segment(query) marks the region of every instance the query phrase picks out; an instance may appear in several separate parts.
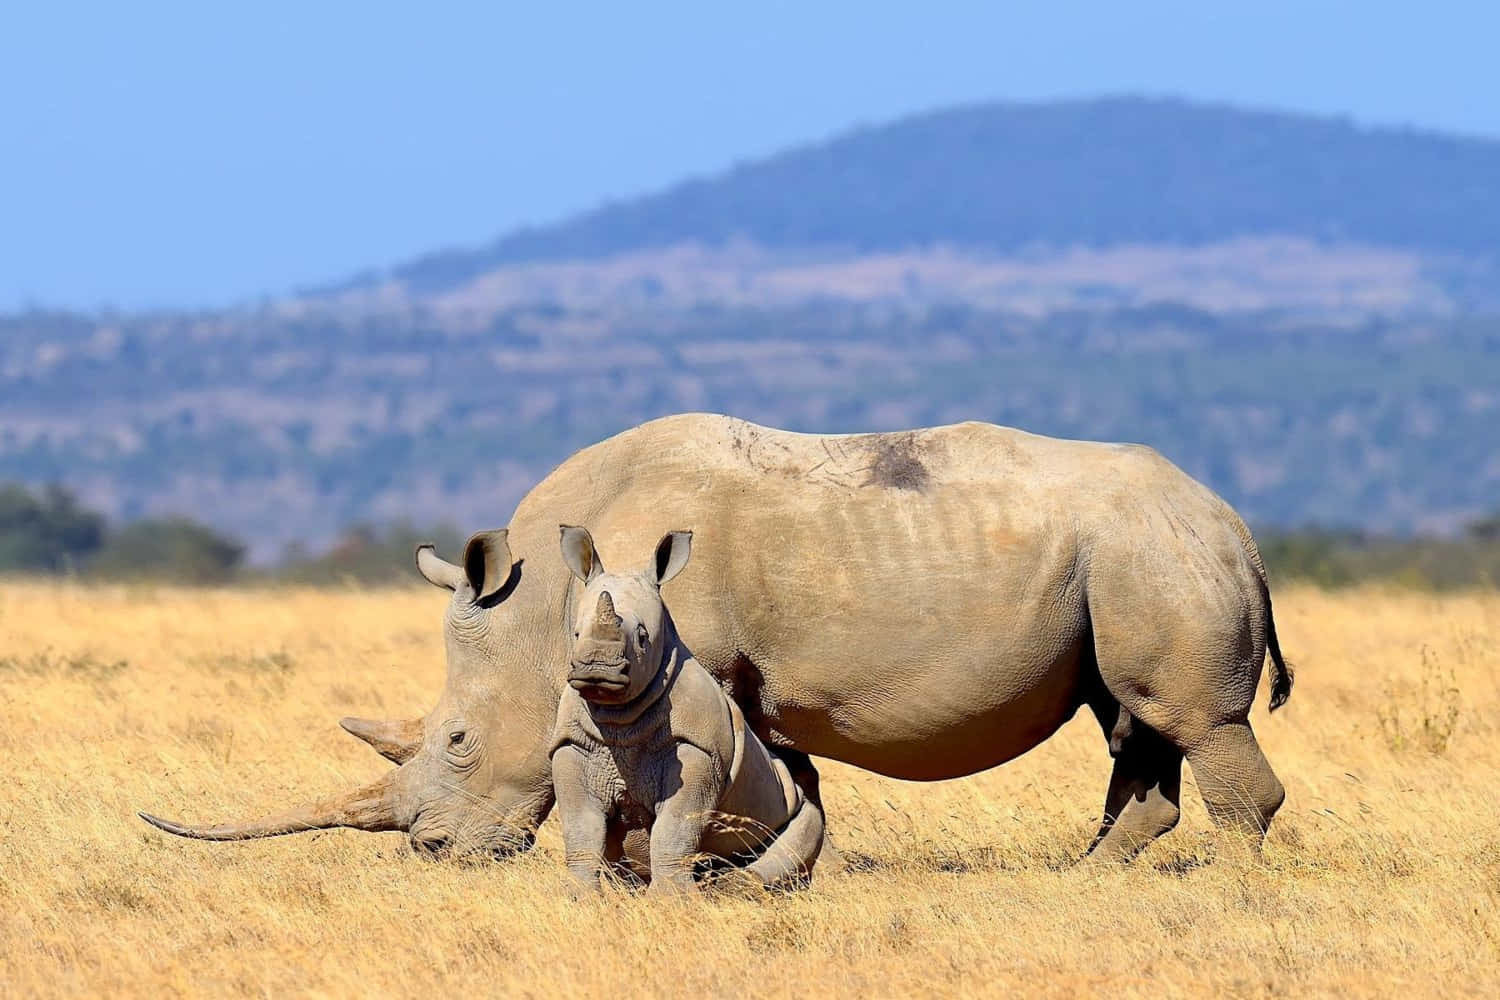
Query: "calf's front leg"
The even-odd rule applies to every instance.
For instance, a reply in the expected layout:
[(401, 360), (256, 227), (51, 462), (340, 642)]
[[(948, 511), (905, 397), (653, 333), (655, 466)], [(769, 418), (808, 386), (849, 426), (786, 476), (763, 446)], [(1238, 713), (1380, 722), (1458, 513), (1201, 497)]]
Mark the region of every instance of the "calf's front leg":
[(674, 756), (665, 761), (662, 779), (663, 798), (657, 805), (650, 843), (652, 881), (649, 892), (657, 895), (695, 890), (693, 866), (702, 845), (706, 828), (722, 796), (724, 779), (712, 758), (701, 750), (688, 744), (677, 744)]
[(606, 851), (608, 818), (604, 807), (588, 789), (584, 775), (584, 760), (582, 752), (573, 746), (564, 746), (555, 753), (552, 760), (554, 785), (558, 810), (563, 829), (566, 866), (581, 890), (596, 891), (600, 886), (600, 876), (606, 863)]

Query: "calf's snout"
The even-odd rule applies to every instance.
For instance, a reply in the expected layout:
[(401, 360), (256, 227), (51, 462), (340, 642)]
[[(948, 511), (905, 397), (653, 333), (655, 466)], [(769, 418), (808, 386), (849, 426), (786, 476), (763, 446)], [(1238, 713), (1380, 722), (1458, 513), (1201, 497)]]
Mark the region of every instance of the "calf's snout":
[(630, 662), (622, 656), (615, 656), (606, 658), (573, 658), (570, 662), (568, 683), (586, 699), (596, 701), (614, 701), (624, 694), (630, 683)]

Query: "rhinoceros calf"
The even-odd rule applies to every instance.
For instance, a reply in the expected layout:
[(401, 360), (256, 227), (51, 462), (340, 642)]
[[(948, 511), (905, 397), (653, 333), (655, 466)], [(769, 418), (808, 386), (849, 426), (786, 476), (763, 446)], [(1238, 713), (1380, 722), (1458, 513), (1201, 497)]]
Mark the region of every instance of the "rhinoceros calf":
[(791, 885), (809, 878), (823, 841), (823, 814), (809, 805), (787, 769), (746, 726), (742, 712), (682, 642), (659, 589), (681, 571), (690, 557), (692, 532), (670, 531), (659, 543), (652, 566), (638, 573), (607, 573), (587, 529), (563, 525), (561, 541), (564, 562), (585, 587), (575, 618), (567, 687), (561, 696), (552, 744), (552, 769), (569, 870), (585, 887), (596, 888), (604, 866), (617, 863), (628, 831), (649, 829), (652, 892), (692, 889), (694, 864), (701, 855), (738, 862), (765, 885)]

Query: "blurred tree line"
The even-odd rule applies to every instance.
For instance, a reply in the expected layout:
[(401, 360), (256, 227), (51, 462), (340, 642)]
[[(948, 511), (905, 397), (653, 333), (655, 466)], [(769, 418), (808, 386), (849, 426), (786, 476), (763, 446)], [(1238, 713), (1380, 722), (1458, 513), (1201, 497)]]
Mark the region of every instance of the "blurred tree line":
[(418, 580), (414, 568), (414, 555), (417, 545), (430, 542), (448, 559), (457, 560), (467, 538), (451, 525), (441, 525), (421, 531), (406, 521), (383, 527), (364, 524), (356, 525), (349, 529), (325, 552), (313, 553), (299, 545), (289, 546), (283, 553), (279, 565), (269, 572), (274, 578), (290, 582), (321, 584), (351, 581), (365, 583), (411, 583)]
[[(450, 558), (457, 558), (465, 537), (451, 524), (420, 530), (406, 521), (383, 527), (362, 524), (351, 527), (327, 550), (315, 553), (298, 544), (287, 548), (275, 567), (251, 569), (243, 564), (246, 547), (237, 540), (191, 519), (181, 517), (147, 518), (112, 527), (103, 515), (80, 505), (72, 492), (54, 484), (34, 493), (21, 485), (0, 485), (0, 574), (77, 574), (116, 579), (149, 579), (192, 584), (214, 584), (234, 581), (321, 584), (352, 582), (373, 584), (414, 583), (413, 552), (418, 543), (431, 542)], [(1500, 516), (1499, 512), (1471, 523), (1459, 538), (1394, 538), (1316, 527), (1289, 531), (1261, 530), (1256, 536), (1274, 583), (1298, 580), (1333, 589), (1373, 580), (1431, 590), (1500, 584)]]
[(82, 507), (70, 490), (51, 484), (35, 495), (20, 484), (0, 485), (0, 573), (61, 573), (74, 572), (113, 577), (152, 577), (197, 584), (224, 582), (233, 577), (241, 564), (245, 549), (239, 542), (189, 519), (178, 517), (142, 519), (112, 528), (102, 514)]
[(75, 574), (114, 579), (147, 579), (203, 585), (233, 582), (280, 581), (315, 584), (346, 582), (377, 583), (413, 582), (413, 552), (419, 543), (431, 542), (452, 559), (461, 551), (465, 536), (446, 524), (424, 531), (404, 522), (382, 527), (355, 524), (325, 551), (314, 553), (301, 546), (288, 547), (274, 568), (249, 568), (244, 563), (246, 548), (238, 539), (184, 516), (146, 518), (112, 526), (104, 515), (80, 505), (73, 492), (53, 484), (34, 492), (19, 484), (0, 484), (0, 574)]
[(75, 568), (97, 555), (104, 543), (106, 522), (101, 515), (80, 507), (71, 493), (56, 485), (46, 487), (39, 496), (34, 496), (21, 485), (0, 485), (0, 570), (55, 573)]
[(1294, 531), (1259, 531), (1256, 538), (1274, 583), (1283, 580), (1300, 580), (1333, 589), (1369, 581), (1382, 581), (1423, 589), (1451, 589), (1463, 587), (1500, 585), (1500, 513), (1470, 523), (1457, 538), (1394, 538), (1312, 526)]

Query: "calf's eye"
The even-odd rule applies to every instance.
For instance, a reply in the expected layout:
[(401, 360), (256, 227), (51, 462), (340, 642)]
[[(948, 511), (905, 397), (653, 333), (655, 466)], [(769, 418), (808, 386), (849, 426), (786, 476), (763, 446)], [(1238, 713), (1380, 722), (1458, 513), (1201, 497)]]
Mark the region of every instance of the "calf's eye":
[(644, 625), (637, 625), (636, 635), (639, 645), (644, 648), (648, 643), (649, 637), (648, 632)]

